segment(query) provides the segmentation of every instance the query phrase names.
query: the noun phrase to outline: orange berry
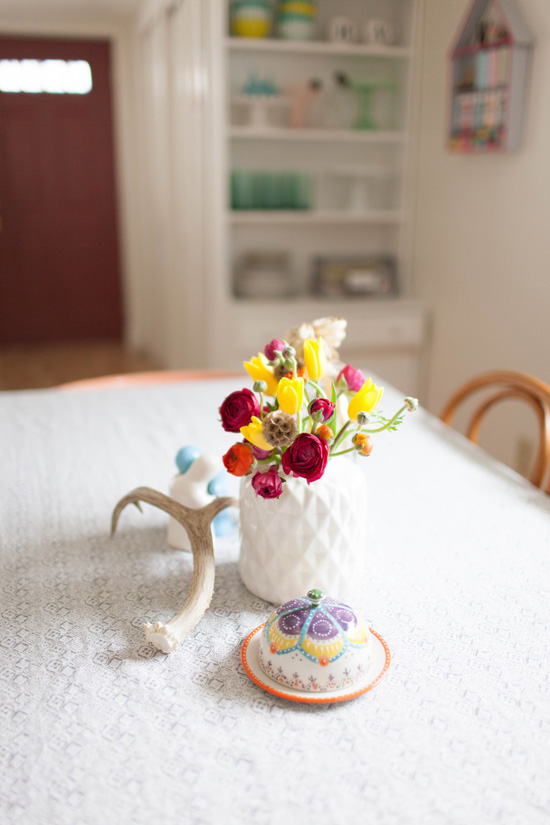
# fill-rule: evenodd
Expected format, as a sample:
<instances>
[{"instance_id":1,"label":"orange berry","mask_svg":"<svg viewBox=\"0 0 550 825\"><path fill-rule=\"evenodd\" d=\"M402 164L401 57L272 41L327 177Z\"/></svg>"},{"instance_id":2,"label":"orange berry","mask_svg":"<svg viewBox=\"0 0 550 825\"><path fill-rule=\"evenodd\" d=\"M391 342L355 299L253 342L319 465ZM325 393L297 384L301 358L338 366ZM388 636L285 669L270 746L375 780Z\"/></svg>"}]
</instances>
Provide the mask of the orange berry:
<instances>
[{"instance_id":1,"label":"orange berry","mask_svg":"<svg viewBox=\"0 0 550 825\"><path fill-rule=\"evenodd\" d=\"M367 456L372 452L374 445L373 441L371 437L367 435L363 444L362 448L359 452L360 455Z\"/></svg>"},{"instance_id":2,"label":"orange berry","mask_svg":"<svg viewBox=\"0 0 550 825\"><path fill-rule=\"evenodd\" d=\"M296 376L296 377L301 378L299 377L304 377L305 372L305 368L299 368L301 369L297 369ZM290 371L286 373L284 377L290 379L294 378L294 373Z\"/></svg>"}]
</instances>

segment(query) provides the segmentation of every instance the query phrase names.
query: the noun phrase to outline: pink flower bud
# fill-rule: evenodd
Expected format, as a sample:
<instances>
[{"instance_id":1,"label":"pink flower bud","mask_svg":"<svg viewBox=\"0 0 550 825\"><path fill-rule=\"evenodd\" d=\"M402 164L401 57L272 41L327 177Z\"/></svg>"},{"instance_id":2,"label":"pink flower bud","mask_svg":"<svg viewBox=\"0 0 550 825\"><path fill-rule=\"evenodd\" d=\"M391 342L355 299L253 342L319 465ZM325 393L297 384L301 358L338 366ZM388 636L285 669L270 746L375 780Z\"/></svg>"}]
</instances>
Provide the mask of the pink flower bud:
<instances>
[{"instance_id":1,"label":"pink flower bud","mask_svg":"<svg viewBox=\"0 0 550 825\"><path fill-rule=\"evenodd\" d=\"M256 446L245 440L246 444L251 447L254 457L258 460L263 460L267 458L270 454L272 450L265 450Z\"/></svg>"},{"instance_id":2,"label":"pink flower bud","mask_svg":"<svg viewBox=\"0 0 550 825\"><path fill-rule=\"evenodd\" d=\"M270 343L265 346L264 351L266 357L268 361L272 361L277 358L276 351L282 352L285 348L285 343L278 339L273 339Z\"/></svg>"},{"instance_id":3,"label":"pink flower bud","mask_svg":"<svg viewBox=\"0 0 550 825\"><path fill-rule=\"evenodd\" d=\"M251 482L256 494L266 499L279 498L283 490L282 485L282 481L279 475L276 467L270 467L268 471L264 472L256 472L252 478Z\"/></svg>"},{"instance_id":4,"label":"pink flower bud","mask_svg":"<svg viewBox=\"0 0 550 825\"><path fill-rule=\"evenodd\" d=\"M354 368L350 365L346 365L340 372L337 377L337 384L343 381L347 387L347 389L353 392L358 392L363 387L365 380L363 373L361 371Z\"/></svg>"},{"instance_id":5,"label":"pink flower bud","mask_svg":"<svg viewBox=\"0 0 550 825\"><path fill-rule=\"evenodd\" d=\"M309 412L312 417L317 413L323 414L315 420L326 421L333 415L335 405L327 399L318 398L312 401L309 407Z\"/></svg>"}]
</instances>

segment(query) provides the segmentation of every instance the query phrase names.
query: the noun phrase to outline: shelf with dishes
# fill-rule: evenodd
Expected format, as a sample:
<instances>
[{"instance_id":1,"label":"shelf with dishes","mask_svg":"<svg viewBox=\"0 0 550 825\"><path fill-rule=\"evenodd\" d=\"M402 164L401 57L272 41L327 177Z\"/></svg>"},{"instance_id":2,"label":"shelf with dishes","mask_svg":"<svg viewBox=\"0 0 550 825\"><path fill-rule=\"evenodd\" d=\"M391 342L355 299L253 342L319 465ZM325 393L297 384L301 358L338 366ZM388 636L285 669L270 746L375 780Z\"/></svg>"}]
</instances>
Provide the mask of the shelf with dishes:
<instances>
[{"instance_id":1,"label":"shelf with dishes","mask_svg":"<svg viewBox=\"0 0 550 825\"><path fill-rule=\"evenodd\" d=\"M351 132L360 133L365 141L392 140L406 131L406 109L403 102L407 87L408 72L402 64L374 66L357 63L353 67L338 60L328 63L317 60L307 64L274 56L257 54L235 57L229 62L229 85L227 99L230 129L238 127L237 135L243 135L245 126L261 134L275 129L279 135L286 128L295 133L328 132L331 138L342 137Z\"/></svg>"},{"instance_id":2,"label":"shelf with dishes","mask_svg":"<svg viewBox=\"0 0 550 825\"><path fill-rule=\"evenodd\" d=\"M368 131L364 130L311 128L271 127L263 127L245 126L230 126L228 130L228 137L233 140L287 141L294 142L326 142L372 144L386 144L404 143L408 140L407 134L401 131L379 130Z\"/></svg>"},{"instance_id":3,"label":"shelf with dishes","mask_svg":"<svg viewBox=\"0 0 550 825\"><path fill-rule=\"evenodd\" d=\"M225 41L227 49L237 52L271 52L291 54L355 57L371 57L393 59L409 59L413 57L413 51L409 46L389 45L379 45L347 43L338 43L327 41L306 41L264 38L227 37Z\"/></svg>"},{"instance_id":4,"label":"shelf with dishes","mask_svg":"<svg viewBox=\"0 0 550 825\"><path fill-rule=\"evenodd\" d=\"M229 178L229 221L235 224L273 224L290 223L305 224L400 223L402 219L400 173L398 166L379 163L344 164L340 162L317 167L313 165L298 172L289 170L283 171L234 168Z\"/></svg>"},{"instance_id":5,"label":"shelf with dishes","mask_svg":"<svg viewBox=\"0 0 550 825\"><path fill-rule=\"evenodd\" d=\"M348 248L343 251L319 251L316 243L312 241L299 252L286 250L274 245L260 249L237 243L232 251L233 297L261 300L357 300L395 300L399 297L395 254L391 252L354 253L353 249Z\"/></svg>"}]
</instances>

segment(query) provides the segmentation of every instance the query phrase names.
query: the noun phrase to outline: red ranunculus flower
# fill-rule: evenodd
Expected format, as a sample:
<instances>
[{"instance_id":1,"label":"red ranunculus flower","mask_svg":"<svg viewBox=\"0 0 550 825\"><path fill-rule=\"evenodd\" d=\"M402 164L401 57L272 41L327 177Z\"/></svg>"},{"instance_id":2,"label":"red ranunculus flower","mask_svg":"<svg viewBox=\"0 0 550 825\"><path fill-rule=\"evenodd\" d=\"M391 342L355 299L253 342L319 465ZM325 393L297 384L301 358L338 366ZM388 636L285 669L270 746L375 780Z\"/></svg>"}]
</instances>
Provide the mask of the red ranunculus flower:
<instances>
[{"instance_id":1,"label":"red ranunculus flower","mask_svg":"<svg viewBox=\"0 0 550 825\"><path fill-rule=\"evenodd\" d=\"M267 472L256 472L251 482L256 494L266 499L279 498L283 491L282 482L276 467L270 467Z\"/></svg>"},{"instance_id":2,"label":"red ranunculus flower","mask_svg":"<svg viewBox=\"0 0 550 825\"><path fill-rule=\"evenodd\" d=\"M346 365L340 372L337 377L336 383L338 384L343 379L347 387L350 391L357 392L361 389L365 382L364 374L361 371L354 368L350 365Z\"/></svg>"},{"instance_id":3,"label":"red ranunculus flower","mask_svg":"<svg viewBox=\"0 0 550 825\"><path fill-rule=\"evenodd\" d=\"M305 478L308 483L319 479L323 474L327 464L329 453L329 447L325 441L312 434L304 433L298 435L293 443L284 453L282 457L282 468L287 475L291 473L298 477Z\"/></svg>"},{"instance_id":4,"label":"red ranunculus flower","mask_svg":"<svg viewBox=\"0 0 550 825\"><path fill-rule=\"evenodd\" d=\"M247 474L255 460L250 446L242 443L235 443L223 457L223 463L228 472L236 476L243 476Z\"/></svg>"},{"instance_id":5,"label":"red ranunculus flower","mask_svg":"<svg viewBox=\"0 0 550 825\"><path fill-rule=\"evenodd\" d=\"M241 427L249 425L253 416L260 417L260 410L258 400L251 390L245 389L231 393L223 402L219 410L221 417L223 429L228 432L239 433Z\"/></svg>"},{"instance_id":6,"label":"red ranunculus flower","mask_svg":"<svg viewBox=\"0 0 550 825\"><path fill-rule=\"evenodd\" d=\"M312 401L309 407L310 416L319 411L323 413L322 421L327 421L333 414L335 405L330 401L326 399L319 398Z\"/></svg>"}]
</instances>

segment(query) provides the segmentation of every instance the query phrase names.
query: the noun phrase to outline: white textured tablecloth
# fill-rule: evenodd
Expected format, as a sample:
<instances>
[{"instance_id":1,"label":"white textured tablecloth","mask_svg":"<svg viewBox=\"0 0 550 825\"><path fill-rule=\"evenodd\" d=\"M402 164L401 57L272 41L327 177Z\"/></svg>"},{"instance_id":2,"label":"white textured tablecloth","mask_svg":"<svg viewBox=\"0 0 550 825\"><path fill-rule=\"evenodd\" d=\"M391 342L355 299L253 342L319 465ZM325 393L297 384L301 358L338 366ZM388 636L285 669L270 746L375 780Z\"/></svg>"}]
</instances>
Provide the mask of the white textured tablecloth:
<instances>
[{"instance_id":1,"label":"white textured tablecloth","mask_svg":"<svg viewBox=\"0 0 550 825\"><path fill-rule=\"evenodd\" d=\"M362 463L369 483L369 580L356 605L388 642L394 659L386 679L374 690L349 703L316 707L288 703L263 692L245 676L239 661L242 641L269 614L269 606L246 591L236 570L237 539L218 540L216 589L210 611L176 653L166 656L144 642L142 622L169 618L182 604L191 574L190 556L166 547L166 516L150 508L125 510L115 540L108 539L110 513L118 498L140 484L167 491L178 447L192 443L223 454L232 442L217 423L219 402L239 381L70 394L54 391L0 394L0 822L63 825L243 823L419 823L548 825L550 818L550 499L421 412L408 416L400 432L378 437L372 457ZM389 413L399 398L389 391L382 407Z\"/></svg>"}]
</instances>

